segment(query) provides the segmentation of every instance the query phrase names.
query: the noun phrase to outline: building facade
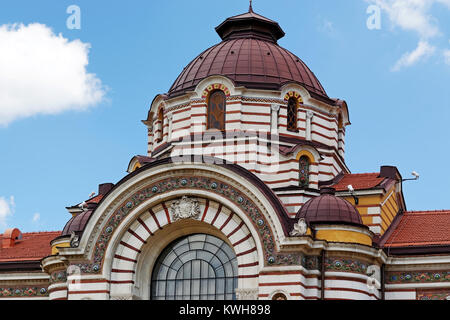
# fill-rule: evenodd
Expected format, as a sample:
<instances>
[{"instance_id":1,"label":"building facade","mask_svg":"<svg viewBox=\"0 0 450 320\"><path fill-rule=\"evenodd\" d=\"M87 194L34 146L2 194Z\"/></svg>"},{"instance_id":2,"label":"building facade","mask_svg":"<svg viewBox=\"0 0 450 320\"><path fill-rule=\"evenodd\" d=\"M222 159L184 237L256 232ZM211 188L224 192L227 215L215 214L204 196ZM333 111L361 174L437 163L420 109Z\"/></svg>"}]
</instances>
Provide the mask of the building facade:
<instances>
[{"instance_id":1,"label":"building facade","mask_svg":"<svg viewBox=\"0 0 450 320\"><path fill-rule=\"evenodd\" d=\"M403 179L396 167L384 166L376 173L352 174L344 161L346 128L350 125L349 108L344 100L329 97L318 79L300 58L277 44L285 34L278 23L256 13L250 7L249 12L227 19L215 29L223 41L201 53L183 70L167 93L156 96L143 123L148 129L148 154L131 158L125 178L115 184L100 184L98 194L81 203L67 208L72 217L61 232L23 234L16 228L3 233L0 251L0 299L101 300L148 299L161 300L268 300L333 300L450 299L450 211L407 212L402 187Z\"/></svg>"}]
</instances>

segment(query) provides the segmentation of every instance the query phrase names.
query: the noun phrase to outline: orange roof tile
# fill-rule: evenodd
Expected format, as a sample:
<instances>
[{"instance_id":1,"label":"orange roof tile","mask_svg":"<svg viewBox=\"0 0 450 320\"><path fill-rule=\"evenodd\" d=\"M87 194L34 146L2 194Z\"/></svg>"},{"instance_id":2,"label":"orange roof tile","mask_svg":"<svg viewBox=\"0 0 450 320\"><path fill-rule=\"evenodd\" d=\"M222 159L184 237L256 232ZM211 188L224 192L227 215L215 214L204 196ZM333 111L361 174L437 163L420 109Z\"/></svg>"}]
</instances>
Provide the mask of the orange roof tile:
<instances>
[{"instance_id":1,"label":"orange roof tile","mask_svg":"<svg viewBox=\"0 0 450 320\"><path fill-rule=\"evenodd\" d=\"M2 248L0 244L0 263L5 262L30 261L39 260L51 254L51 250L50 241L61 235L61 231L57 232L47 232L25 233L22 234L22 240L16 240L13 247L9 248ZM0 240L4 236L0 235Z\"/></svg>"},{"instance_id":2,"label":"orange roof tile","mask_svg":"<svg viewBox=\"0 0 450 320\"><path fill-rule=\"evenodd\" d=\"M101 194L99 195L98 195L86 201L86 203L99 203L102 199L105 196Z\"/></svg>"},{"instance_id":3,"label":"orange roof tile","mask_svg":"<svg viewBox=\"0 0 450 320\"><path fill-rule=\"evenodd\" d=\"M450 210L443 210L441 211L419 211L405 212L395 229L390 235L384 245L386 247L401 247L422 246L445 245L450 245Z\"/></svg>"},{"instance_id":4,"label":"orange roof tile","mask_svg":"<svg viewBox=\"0 0 450 320\"><path fill-rule=\"evenodd\" d=\"M380 173L365 173L363 174L345 174L343 178L336 184L332 186L337 191L347 191L349 185L352 185L355 190L364 190L371 189L377 186L386 179L383 177L379 177Z\"/></svg>"}]
</instances>

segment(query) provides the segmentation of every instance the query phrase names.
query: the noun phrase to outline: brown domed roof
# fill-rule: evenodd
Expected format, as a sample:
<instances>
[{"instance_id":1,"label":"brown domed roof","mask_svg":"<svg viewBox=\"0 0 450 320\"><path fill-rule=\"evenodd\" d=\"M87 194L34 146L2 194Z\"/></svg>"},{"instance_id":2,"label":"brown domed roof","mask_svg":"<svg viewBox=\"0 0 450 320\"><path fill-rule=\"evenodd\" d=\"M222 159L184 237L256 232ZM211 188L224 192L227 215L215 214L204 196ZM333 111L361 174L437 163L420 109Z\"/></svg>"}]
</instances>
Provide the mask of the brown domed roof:
<instances>
[{"instance_id":1,"label":"brown domed roof","mask_svg":"<svg viewBox=\"0 0 450 320\"><path fill-rule=\"evenodd\" d=\"M308 224L322 223L335 224L364 225L360 215L356 208L349 202L334 195L335 190L331 188L323 188L320 196L310 200L304 204L297 214L296 218L299 219L304 218Z\"/></svg>"},{"instance_id":2,"label":"brown domed roof","mask_svg":"<svg viewBox=\"0 0 450 320\"><path fill-rule=\"evenodd\" d=\"M63 230L61 234L61 236L67 236L72 234L72 232L75 232L75 234L80 235L82 234L93 212L94 208L90 208L90 210L85 211L73 217L72 218L72 219L68 221ZM96 205L94 206L92 207L96 207Z\"/></svg>"},{"instance_id":3,"label":"brown domed roof","mask_svg":"<svg viewBox=\"0 0 450 320\"><path fill-rule=\"evenodd\" d=\"M302 60L292 53L277 44L277 40L283 37L284 33L280 26L275 22L251 11L249 13L229 18L216 28L223 41L204 51L185 67L168 92L170 97L176 96L195 89L199 82L212 75L223 75L234 81L235 85L255 89L279 90L286 83L294 82L303 86L316 98L322 98L330 100L320 82Z\"/></svg>"}]
</instances>

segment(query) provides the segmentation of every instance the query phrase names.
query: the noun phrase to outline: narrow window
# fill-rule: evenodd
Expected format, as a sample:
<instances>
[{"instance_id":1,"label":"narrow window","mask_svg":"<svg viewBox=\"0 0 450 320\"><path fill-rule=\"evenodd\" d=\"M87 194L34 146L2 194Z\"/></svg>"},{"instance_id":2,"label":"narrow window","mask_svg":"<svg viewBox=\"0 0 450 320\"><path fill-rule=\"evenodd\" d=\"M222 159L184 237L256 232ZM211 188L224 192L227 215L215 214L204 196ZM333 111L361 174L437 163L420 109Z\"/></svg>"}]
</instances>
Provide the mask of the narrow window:
<instances>
[{"instance_id":1,"label":"narrow window","mask_svg":"<svg viewBox=\"0 0 450 320\"><path fill-rule=\"evenodd\" d=\"M158 129L159 131L157 141L158 143L162 141L163 140L164 122L164 111L161 107L158 113Z\"/></svg>"},{"instance_id":2,"label":"narrow window","mask_svg":"<svg viewBox=\"0 0 450 320\"><path fill-rule=\"evenodd\" d=\"M310 166L310 161L308 157L304 156L302 156L299 161L299 183L300 187L306 188L309 186Z\"/></svg>"},{"instance_id":3,"label":"narrow window","mask_svg":"<svg viewBox=\"0 0 450 320\"><path fill-rule=\"evenodd\" d=\"M288 102L287 117L287 127L288 131L294 132L298 132L298 103L297 99L293 98L290 98Z\"/></svg>"},{"instance_id":4,"label":"narrow window","mask_svg":"<svg viewBox=\"0 0 450 320\"><path fill-rule=\"evenodd\" d=\"M209 97L207 115L207 129L214 129L222 131L225 131L225 123L226 101L226 97L223 91L218 90L211 93Z\"/></svg>"}]
</instances>

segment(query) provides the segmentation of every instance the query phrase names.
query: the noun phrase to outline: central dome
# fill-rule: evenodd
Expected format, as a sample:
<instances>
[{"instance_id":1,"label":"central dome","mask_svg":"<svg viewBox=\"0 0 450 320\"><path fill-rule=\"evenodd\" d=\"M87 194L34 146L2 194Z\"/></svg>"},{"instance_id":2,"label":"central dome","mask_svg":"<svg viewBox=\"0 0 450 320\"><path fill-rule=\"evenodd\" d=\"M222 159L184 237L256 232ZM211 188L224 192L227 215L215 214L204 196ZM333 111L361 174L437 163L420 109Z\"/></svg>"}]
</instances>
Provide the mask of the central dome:
<instances>
[{"instance_id":1,"label":"central dome","mask_svg":"<svg viewBox=\"0 0 450 320\"><path fill-rule=\"evenodd\" d=\"M210 76L217 75L225 76L234 81L235 85L255 89L278 90L284 85L291 82L300 84L307 89L314 98L329 99L324 89L314 74L301 59L289 51L279 46L276 41L284 36L284 32L276 22L255 13L251 10L247 13L229 18L215 29L224 41L204 51L185 67L174 83L169 91L169 97L180 95L188 91L193 91L200 81Z\"/></svg>"}]
</instances>

